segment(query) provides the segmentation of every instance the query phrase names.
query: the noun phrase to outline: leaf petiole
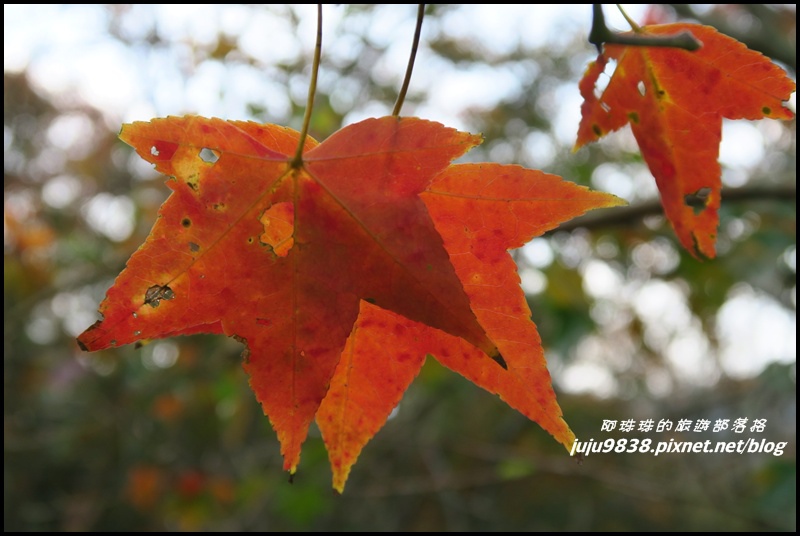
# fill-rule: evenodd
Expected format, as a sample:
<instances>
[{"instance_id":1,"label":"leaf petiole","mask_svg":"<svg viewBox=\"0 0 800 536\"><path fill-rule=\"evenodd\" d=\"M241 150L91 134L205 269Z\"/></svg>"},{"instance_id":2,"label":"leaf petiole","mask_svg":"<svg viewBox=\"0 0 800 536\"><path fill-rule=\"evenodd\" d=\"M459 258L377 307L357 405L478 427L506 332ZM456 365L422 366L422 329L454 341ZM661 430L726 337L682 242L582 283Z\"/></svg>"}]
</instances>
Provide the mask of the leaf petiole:
<instances>
[{"instance_id":1,"label":"leaf petiole","mask_svg":"<svg viewBox=\"0 0 800 536\"><path fill-rule=\"evenodd\" d=\"M641 30L640 26L632 19L622 7L621 4L616 4L619 11L629 24L634 32L640 32Z\"/></svg>"},{"instance_id":2,"label":"leaf petiole","mask_svg":"<svg viewBox=\"0 0 800 536\"><path fill-rule=\"evenodd\" d=\"M424 17L425 4L419 4L415 32L408 64L403 84L400 91L392 113L393 116L399 116L409 86L414 64L420 38L422 22Z\"/></svg>"},{"instance_id":3,"label":"leaf petiole","mask_svg":"<svg viewBox=\"0 0 800 536\"><path fill-rule=\"evenodd\" d=\"M311 79L309 86L308 97L303 123L299 138L297 150L290 164L292 168L296 169L301 167L303 162L302 158L304 143L308 133L315 95L321 54L322 34L322 4L318 4L317 13L317 31L314 55L312 66Z\"/></svg>"}]
</instances>

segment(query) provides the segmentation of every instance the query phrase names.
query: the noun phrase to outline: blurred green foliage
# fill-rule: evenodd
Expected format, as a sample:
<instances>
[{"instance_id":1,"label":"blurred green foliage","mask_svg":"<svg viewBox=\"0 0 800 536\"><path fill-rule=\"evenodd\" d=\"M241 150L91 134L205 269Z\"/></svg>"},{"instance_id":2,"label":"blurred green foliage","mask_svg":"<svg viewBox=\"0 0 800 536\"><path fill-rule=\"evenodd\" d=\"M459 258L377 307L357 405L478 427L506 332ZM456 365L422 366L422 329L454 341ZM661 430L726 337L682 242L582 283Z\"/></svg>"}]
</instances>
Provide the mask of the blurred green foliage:
<instances>
[{"instance_id":1,"label":"blurred green foliage","mask_svg":"<svg viewBox=\"0 0 800 536\"><path fill-rule=\"evenodd\" d=\"M46 86L47 77L28 68L4 70L4 527L5 531L228 530L616 530L796 530L796 373L794 341L764 341L765 318L796 318L796 200L784 194L796 187L795 122L753 125L764 141L760 160L743 168L725 168L726 178L744 194L722 206L719 259L701 264L683 252L657 210L616 222L586 220L582 226L551 233L516 255L566 418L579 438L640 437L656 441L754 438L789 442L781 457L759 454L592 454L579 466L545 432L495 398L429 360L390 421L363 452L341 497L332 493L325 449L313 426L293 485L281 471L279 446L239 367L241 345L221 337L193 336L88 354L79 351L74 337L96 320L95 308L128 257L144 239L167 192L160 178L115 137L119 118L70 91ZM552 44L534 46L521 37L500 51L474 39L460 26L466 6L429 6L418 67L405 112L424 113L442 75L474 73L489 86L509 73L516 84L484 103L459 111L464 128L483 133L487 141L467 158L533 166L600 189L611 186L639 207L656 198L653 182L626 134L574 154L558 130L576 89L571 90L593 52L580 29ZM239 6L242 34L218 26L210 38L172 34L147 6L98 6L110 43L142 58L130 68L189 90L207 68L220 82L207 97L252 119L298 126L303 113L309 61L308 46L286 50L271 64L250 43L258 21L277 20L296 33L308 23L295 8ZM395 34L413 32L413 7L335 6L339 24L325 39L322 75L311 131L321 140L347 122L390 110L406 63L394 57ZM662 15L710 22L757 48L765 31L794 50L795 6L727 5L698 8L679 4ZM765 433L601 433L604 419L736 419L768 419ZM741 347L724 323L729 310L745 316L754 346ZM243 99L241 87L251 78L262 89ZM763 361L741 373L730 359ZM793 55L778 47L779 56L794 77ZM163 113L205 112L180 99L180 107ZM160 85L145 97L156 111Z\"/></svg>"}]
</instances>

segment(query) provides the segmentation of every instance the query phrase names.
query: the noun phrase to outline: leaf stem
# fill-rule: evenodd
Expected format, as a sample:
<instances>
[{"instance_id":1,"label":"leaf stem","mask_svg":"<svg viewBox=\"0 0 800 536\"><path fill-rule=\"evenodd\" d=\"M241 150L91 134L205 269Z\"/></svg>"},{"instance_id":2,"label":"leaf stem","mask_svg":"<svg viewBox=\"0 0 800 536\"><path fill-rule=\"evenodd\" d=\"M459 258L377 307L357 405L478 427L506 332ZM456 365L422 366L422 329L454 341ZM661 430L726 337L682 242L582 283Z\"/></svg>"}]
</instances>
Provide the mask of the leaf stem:
<instances>
[{"instance_id":1,"label":"leaf stem","mask_svg":"<svg viewBox=\"0 0 800 536\"><path fill-rule=\"evenodd\" d=\"M309 85L308 98L303 123L300 134L296 153L290 163L292 168L300 168L303 162L302 157L305 140L308 134L315 95L321 54L322 34L322 4L318 4L317 13L317 31L315 48L312 66L311 80Z\"/></svg>"},{"instance_id":2,"label":"leaf stem","mask_svg":"<svg viewBox=\"0 0 800 536\"><path fill-rule=\"evenodd\" d=\"M416 27L411 51L404 81L393 110L392 115L396 117L399 116L409 86L420 38L422 23L424 15L425 4L419 4L417 16Z\"/></svg>"},{"instance_id":3,"label":"leaf stem","mask_svg":"<svg viewBox=\"0 0 800 536\"><path fill-rule=\"evenodd\" d=\"M655 47L663 47L676 48L691 51L699 49L702 45L690 32L686 31L670 36L629 35L612 32L606 25L601 4L593 4L593 21L588 40L598 48L598 53L602 53L602 44L614 44L630 46ZM642 29L633 23L632 24L635 32ZM632 22L625 13L624 15L628 21Z\"/></svg>"},{"instance_id":4,"label":"leaf stem","mask_svg":"<svg viewBox=\"0 0 800 536\"><path fill-rule=\"evenodd\" d=\"M630 17L622 7L621 4L615 4L622 15L630 25L634 32L640 32L641 30L640 26Z\"/></svg>"}]
</instances>

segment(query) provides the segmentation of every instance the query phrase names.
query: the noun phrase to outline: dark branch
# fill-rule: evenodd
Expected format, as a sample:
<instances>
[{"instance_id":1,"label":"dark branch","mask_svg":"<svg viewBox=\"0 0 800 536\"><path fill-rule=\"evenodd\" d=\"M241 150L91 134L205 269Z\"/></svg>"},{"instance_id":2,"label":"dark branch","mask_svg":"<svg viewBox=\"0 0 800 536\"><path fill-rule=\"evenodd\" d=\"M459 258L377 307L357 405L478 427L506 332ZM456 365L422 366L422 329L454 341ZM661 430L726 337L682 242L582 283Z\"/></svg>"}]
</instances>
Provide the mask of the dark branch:
<instances>
[{"instance_id":1,"label":"dark branch","mask_svg":"<svg viewBox=\"0 0 800 536\"><path fill-rule=\"evenodd\" d=\"M660 200L652 200L635 205L592 212L564 223L552 231L571 231L578 228L597 229L630 224L648 216L664 214ZM757 200L771 200L785 202L796 203L796 186L759 186L757 187L733 188L723 189L722 196L723 202L739 202Z\"/></svg>"},{"instance_id":2,"label":"dark branch","mask_svg":"<svg viewBox=\"0 0 800 536\"><path fill-rule=\"evenodd\" d=\"M601 4L593 4L593 21L588 40L597 47L598 53L602 53L602 44L614 44L630 46L655 47L663 47L676 48L691 51L699 49L702 45L688 30L671 36L656 36L621 34L613 32L606 26Z\"/></svg>"}]
</instances>

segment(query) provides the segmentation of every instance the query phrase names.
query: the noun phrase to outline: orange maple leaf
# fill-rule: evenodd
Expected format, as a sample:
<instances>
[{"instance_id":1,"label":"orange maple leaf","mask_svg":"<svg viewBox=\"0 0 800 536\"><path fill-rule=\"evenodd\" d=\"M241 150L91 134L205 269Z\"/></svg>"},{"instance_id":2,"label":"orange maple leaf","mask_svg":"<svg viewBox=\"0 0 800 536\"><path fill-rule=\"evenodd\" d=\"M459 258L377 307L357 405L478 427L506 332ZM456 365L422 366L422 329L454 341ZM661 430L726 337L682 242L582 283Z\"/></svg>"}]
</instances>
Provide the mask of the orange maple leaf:
<instances>
[{"instance_id":1,"label":"orange maple leaf","mask_svg":"<svg viewBox=\"0 0 800 536\"><path fill-rule=\"evenodd\" d=\"M200 332L223 333L246 343L244 367L255 392L279 437L285 468L294 474L311 419L317 418L330 454L336 489L340 490L362 446L378 431L429 354L501 398L539 424L568 449L575 438L561 416L544 359L541 343L519 284L516 267L508 252L563 221L591 209L621 204L620 199L562 181L559 177L517 167L489 164L451 165L451 161L480 142L480 137L415 118L374 118L343 128L321 144L308 138L300 166L292 165L299 134L281 126L193 117L174 117L124 126L120 137L171 179L166 183L174 192L163 205L148 240L135 252L100 306L103 318L78 337L83 349L96 350L143 340Z\"/></svg>"},{"instance_id":2,"label":"orange maple leaf","mask_svg":"<svg viewBox=\"0 0 800 536\"><path fill-rule=\"evenodd\" d=\"M576 149L630 123L643 156L656 180L665 212L683 246L696 257L714 258L721 187L721 171L718 159L722 119L791 119L794 114L783 106L796 86L784 71L760 53L747 49L745 45L708 27L694 24L678 23L642 27L637 35L669 36L689 30L703 45L695 52L674 48L604 45L604 51L588 68L580 84L580 92L584 99ZM611 57L618 62L610 81L600 97L595 96L596 82Z\"/></svg>"}]
</instances>

